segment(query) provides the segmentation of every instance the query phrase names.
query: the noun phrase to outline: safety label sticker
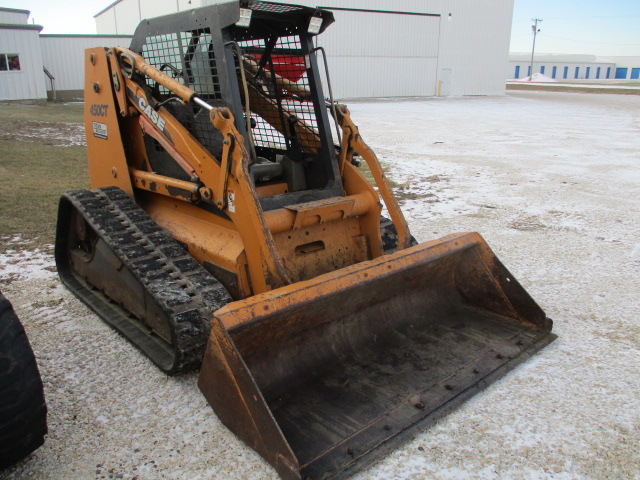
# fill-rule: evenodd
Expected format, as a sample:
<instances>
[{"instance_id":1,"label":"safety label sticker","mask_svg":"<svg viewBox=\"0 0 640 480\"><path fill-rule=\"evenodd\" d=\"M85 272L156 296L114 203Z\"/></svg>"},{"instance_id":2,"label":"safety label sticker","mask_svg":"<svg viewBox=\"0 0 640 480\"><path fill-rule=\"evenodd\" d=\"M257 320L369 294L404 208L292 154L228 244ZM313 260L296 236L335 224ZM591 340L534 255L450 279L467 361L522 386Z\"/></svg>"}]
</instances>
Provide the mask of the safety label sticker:
<instances>
[{"instance_id":1,"label":"safety label sticker","mask_svg":"<svg viewBox=\"0 0 640 480\"><path fill-rule=\"evenodd\" d=\"M98 138L103 139L108 139L107 126L106 124L97 122L92 122L93 126L93 135Z\"/></svg>"}]
</instances>

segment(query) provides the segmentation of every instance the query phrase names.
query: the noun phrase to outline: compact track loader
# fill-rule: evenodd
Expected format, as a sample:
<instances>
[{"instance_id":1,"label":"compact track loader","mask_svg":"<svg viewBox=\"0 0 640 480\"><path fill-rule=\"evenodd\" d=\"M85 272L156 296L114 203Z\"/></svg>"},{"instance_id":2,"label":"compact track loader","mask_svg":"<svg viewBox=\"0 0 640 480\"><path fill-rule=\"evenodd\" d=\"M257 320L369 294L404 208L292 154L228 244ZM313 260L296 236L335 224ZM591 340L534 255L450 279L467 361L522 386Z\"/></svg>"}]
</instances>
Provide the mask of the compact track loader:
<instances>
[{"instance_id":1,"label":"compact track loader","mask_svg":"<svg viewBox=\"0 0 640 480\"><path fill-rule=\"evenodd\" d=\"M220 419L288 479L342 477L354 472L422 429L553 340L552 323L476 233L457 234L416 246L373 151L364 143L345 106L324 97L323 84L331 89L323 51L313 40L333 22L331 11L257 1L230 2L141 22L129 48L97 48L86 50L85 124L92 190L68 192L60 201L56 248L57 269L66 285L170 375L201 366L199 386ZM369 183L356 166L360 159L368 164L377 188ZM380 218L383 201L391 219Z\"/></svg>"}]
</instances>

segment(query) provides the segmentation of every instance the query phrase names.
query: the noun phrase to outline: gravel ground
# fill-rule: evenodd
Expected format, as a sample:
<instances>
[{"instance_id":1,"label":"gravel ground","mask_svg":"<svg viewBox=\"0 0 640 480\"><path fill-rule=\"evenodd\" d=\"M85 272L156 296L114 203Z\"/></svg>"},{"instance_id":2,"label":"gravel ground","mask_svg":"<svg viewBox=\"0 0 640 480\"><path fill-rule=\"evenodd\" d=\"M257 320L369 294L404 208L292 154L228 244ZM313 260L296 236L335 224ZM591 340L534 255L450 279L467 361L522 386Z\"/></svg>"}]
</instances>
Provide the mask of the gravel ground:
<instances>
[{"instance_id":1,"label":"gravel ground","mask_svg":"<svg viewBox=\"0 0 640 480\"><path fill-rule=\"evenodd\" d=\"M640 479L640 230L640 96L512 92L501 98L460 98L352 103L349 108L364 137L388 167L415 236L422 242L458 231L479 231L507 267L554 320L558 339L544 350L407 444L354 478L358 480L389 479ZM41 251L8 251L0 253L0 286L24 322L39 362L49 409L49 434L45 444L27 459L0 474L5 479L276 479L275 471L222 426L197 389L195 374L169 379L60 285L51 255Z\"/></svg>"}]
</instances>

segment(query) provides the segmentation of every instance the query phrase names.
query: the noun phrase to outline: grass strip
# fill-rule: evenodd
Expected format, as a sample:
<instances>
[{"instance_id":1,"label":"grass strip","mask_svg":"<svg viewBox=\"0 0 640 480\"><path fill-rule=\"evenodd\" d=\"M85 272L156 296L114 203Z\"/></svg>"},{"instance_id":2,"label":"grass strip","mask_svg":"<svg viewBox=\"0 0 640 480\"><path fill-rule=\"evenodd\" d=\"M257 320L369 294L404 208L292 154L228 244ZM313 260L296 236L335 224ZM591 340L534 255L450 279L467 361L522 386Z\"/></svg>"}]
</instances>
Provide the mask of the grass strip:
<instances>
[{"instance_id":1,"label":"grass strip","mask_svg":"<svg viewBox=\"0 0 640 480\"><path fill-rule=\"evenodd\" d=\"M88 173L85 147L78 146L64 147L49 146L26 142L0 140L0 247L2 251L8 249L44 247L54 242L58 200L64 191L88 187ZM14 240L18 235L21 240Z\"/></svg>"}]
</instances>

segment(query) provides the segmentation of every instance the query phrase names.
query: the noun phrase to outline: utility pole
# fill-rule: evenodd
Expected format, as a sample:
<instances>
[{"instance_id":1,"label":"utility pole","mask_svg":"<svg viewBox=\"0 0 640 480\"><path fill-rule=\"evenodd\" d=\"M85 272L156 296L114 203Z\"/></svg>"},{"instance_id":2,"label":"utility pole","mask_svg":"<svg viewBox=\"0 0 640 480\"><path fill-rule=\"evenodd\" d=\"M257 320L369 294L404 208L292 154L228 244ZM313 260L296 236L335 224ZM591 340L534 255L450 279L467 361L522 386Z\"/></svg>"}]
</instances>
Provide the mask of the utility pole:
<instances>
[{"instance_id":1,"label":"utility pole","mask_svg":"<svg viewBox=\"0 0 640 480\"><path fill-rule=\"evenodd\" d=\"M534 57L536 38L538 32L539 34L540 30L539 28L538 30L538 23L544 21L541 19L536 18L531 20L536 23L531 27L533 32L534 37L533 38L533 43L530 70L529 81L532 81L533 73L533 69Z\"/></svg>"}]
</instances>

